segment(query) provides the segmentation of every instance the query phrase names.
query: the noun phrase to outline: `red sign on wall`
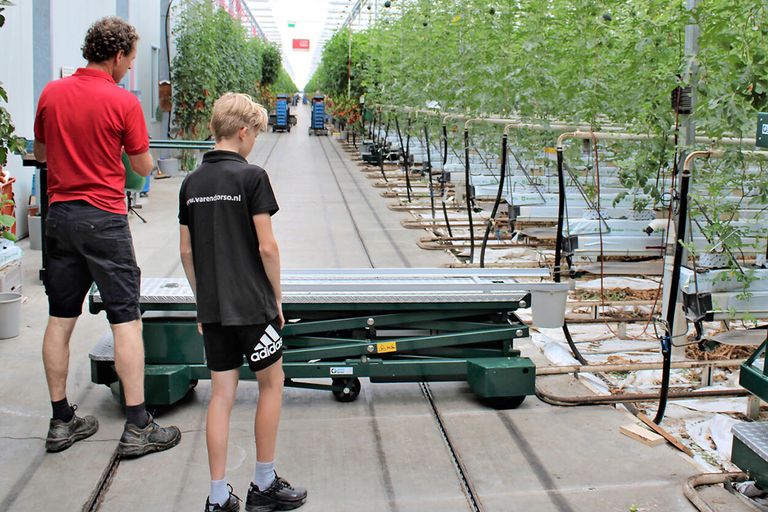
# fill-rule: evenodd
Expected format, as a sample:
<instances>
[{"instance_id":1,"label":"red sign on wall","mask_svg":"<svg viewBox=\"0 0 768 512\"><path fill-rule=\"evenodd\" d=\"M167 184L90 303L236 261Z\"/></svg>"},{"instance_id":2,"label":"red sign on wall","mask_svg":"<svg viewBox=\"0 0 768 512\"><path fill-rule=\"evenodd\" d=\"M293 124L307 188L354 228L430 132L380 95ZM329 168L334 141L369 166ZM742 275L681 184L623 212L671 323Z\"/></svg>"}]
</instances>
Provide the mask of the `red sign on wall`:
<instances>
[{"instance_id":1,"label":"red sign on wall","mask_svg":"<svg viewBox=\"0 0 768 512\"><path fill-rule=\"evenodd\" d=\"M309 39L292 39L292 46L293 50L305 51L309 51L310 43Z\"/></svg>"}]
</instances>

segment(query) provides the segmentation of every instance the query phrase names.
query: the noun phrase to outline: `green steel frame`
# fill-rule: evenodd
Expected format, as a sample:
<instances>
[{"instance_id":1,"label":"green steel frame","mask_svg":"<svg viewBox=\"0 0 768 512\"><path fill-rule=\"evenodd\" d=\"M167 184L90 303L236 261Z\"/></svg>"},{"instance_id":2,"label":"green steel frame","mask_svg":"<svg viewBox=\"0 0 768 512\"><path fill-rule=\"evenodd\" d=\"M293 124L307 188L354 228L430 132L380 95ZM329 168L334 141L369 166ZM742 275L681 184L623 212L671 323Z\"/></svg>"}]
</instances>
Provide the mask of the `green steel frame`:
<instances>
[{"instance_id":1,"label":"green steel frame","mask_svg":"<svg viewBox=\"0 0 768 512\"><path fill-rule=\"evenodd\" d=\"M284 304L284 313L289 321L282 333L284 344L283 366L288 386L328 390L340 401L354 401L360 389L359 377L378 382L466 381L479 397L500 406L517 406L526 395L534 393L535 366L514 349L514 340L529 337L529 329L515 314L516 308L530 304L530 296L526 295L518 301L489 303L321 304ZM210 379L210 373L205 364L203 341L197 330L192 303L142 304L146 370L146 402L155 405L169 405L181 400L199 379ZM121 396L113 359L91 360L92 382L110 386ZM254 379L253 374L245 364L241 369L242 379ZM101 305L90 300L90 310L95 313L101 309ZM316 379L331 379L325 384Z\"/></svg>"}]
</instances>

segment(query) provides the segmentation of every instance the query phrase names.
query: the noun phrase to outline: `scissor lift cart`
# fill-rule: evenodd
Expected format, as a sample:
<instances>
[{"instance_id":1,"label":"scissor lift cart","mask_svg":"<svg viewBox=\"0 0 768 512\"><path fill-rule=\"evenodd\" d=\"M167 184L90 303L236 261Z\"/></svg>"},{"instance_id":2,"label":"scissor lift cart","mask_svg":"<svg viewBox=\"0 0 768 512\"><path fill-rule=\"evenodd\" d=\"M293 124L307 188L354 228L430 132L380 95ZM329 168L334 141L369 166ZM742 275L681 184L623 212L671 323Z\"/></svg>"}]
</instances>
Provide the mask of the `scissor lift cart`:
<instances>
[{"instance_id":1,"label":"scissor lift cart","mask_svg":"<svg viewBox=\"0 0 768 512\"><path fill-rule=\"evenodd\" d=\"M515 407L534 391L535 368L533 362L514 348L514 341L529 336L528 327L514 314L517 309L530 307L532 289L567 293L568 283L519 283L518 278L540 279L549 273L545 270L447 269L346 269L342 270L284 270L282 277L284 313L287 323L282 332L285 350L282 361L288 386L331 391L340 402L356 400L362 376L376 382L466 381L477 396L495 406ZM146 402L155 405L170 405L183 398L199 379L211 378L204 359L204 345L196 327L194 297L185 278L151 278L142 280L140 304L145 348ZM107 385L121 396L114 366L114 352L111 334L107 334L90 353L92 382ZM102 310L100 293L93 289L89 301L92 313ZM241 378L254 379L246 364L241 368Z\"/></svg>"},{"instance_id":2,"label":"scissor lift cart","mask_svg":"<svg viewBox=\"0 0 768 512\"><path fill-rule=\"evenodd\" d=\"M328 135L328 131L325 125L325 115L324 96L320 95L317 95L312 98L311 122L308 131L308 135Z\"/></svg>"}]
</instances>

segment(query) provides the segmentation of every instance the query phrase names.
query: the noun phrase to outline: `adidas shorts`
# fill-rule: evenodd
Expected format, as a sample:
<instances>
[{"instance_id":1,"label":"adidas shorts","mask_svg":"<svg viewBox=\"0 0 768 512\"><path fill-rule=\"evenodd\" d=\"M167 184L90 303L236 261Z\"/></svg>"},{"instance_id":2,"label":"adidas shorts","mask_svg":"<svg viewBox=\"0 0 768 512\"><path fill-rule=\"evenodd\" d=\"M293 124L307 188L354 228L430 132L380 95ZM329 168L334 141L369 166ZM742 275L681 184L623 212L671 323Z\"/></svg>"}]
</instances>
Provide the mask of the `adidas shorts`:
<instances>
[{"instance_id":1,"label":"adidas shorts","mask_svg":"<svg viewBox=\"0 0 768 512\"><path fill-rule=\"evenodd\" d=\"M219 323L209 323L203 324L203 334L207 364L208 368L212 371L226 371L238 368L243 365L243 357L245 357L249 367L254 372L262 370L279 360L283 351L283 342L276 319L266 324L239 326L223 326Z\"/></svg>"}]
</instances>

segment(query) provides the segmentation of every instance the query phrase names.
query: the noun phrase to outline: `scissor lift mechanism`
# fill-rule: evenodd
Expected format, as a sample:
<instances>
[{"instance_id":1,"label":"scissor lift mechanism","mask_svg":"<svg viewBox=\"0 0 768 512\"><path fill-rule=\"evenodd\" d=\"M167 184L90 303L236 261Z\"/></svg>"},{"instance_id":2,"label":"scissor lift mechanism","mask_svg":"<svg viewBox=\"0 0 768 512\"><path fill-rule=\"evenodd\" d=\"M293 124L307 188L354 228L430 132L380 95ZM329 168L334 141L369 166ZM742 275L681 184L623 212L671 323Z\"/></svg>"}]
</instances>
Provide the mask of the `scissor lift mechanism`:
<instances>
[{"instance_id":1,"label":"scissor lift mechanism","mask_svg":"<svg viewBox=\"0 0 768 512\"><path fill-rule=\"evenodd\" d=\"M340 402L355 400L360 390L360 377L368 377L373 382L467 381L476 395L495 406L516 407L534 390L535 365L514 348L514 340L529 337L528 327L516 316L516 309L531 307L531 289L567 290L568 284L545 282L520 283L519 278L538 279L549 277L546 269L475 269L451 271L440 269L346 269L342 270L284 270L282 275L283 309L287 323L282 333L285 347L283 366L288 386L331 391ZM205 363L202 337L197 333L194 297L185 278L151 278L142 280L140 304L145 348L146 402L155 405L170 405L183 398L199 379L211 378ZM106 384L122 397L114 365L113 341L109 333L90 351L92 382ZM104 308L97 289L90 292L90 311L95 314ZM255 378L246 365L241 368L241 378ZM330 385L316 379L330 379Z\"/></svg>"}]
</instances>

